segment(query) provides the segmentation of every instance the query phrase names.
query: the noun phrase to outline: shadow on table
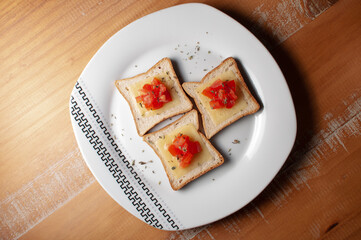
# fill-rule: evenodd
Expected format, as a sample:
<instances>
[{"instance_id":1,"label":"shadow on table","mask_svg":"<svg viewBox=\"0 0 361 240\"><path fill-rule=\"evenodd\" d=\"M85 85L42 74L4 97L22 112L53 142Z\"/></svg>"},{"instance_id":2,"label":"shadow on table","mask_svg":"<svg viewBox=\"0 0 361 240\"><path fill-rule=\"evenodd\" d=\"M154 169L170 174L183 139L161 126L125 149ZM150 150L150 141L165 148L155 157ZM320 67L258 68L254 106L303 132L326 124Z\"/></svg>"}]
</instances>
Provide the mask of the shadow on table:
<instances>
[{"instance_id":1,"label":"shadow on table","mask_svg":"<svg viewBox=\"0 0 361 240\"><path fill-rule=\"evenodd\" d=\"M232 11L231 9L219 8L222 11L236 20L252 32L266 47L269 50L279 66L284 75L290 90L294 102L297 119L297 134L295 144L289 156L284 165L275 178L266 188L263 192L258 195L255 199L243 208L229 217L230 218L257 210L255 207L260 206L269 202L271 198L279 194L284 196L283 188L290 185L290 179L293 176L297 177L297 171L304 158L303 153L315 132L314 123L314 109L312 105L312 95L311 91L307 85L307 76L303 75L302 67L298 64L296 59L292 56L292 52L287 50L284 45L280 44L273 34L261 28L256 21L254 22ZM220 224L219 221L213 224Z\"/></svg>"}]
</instances>

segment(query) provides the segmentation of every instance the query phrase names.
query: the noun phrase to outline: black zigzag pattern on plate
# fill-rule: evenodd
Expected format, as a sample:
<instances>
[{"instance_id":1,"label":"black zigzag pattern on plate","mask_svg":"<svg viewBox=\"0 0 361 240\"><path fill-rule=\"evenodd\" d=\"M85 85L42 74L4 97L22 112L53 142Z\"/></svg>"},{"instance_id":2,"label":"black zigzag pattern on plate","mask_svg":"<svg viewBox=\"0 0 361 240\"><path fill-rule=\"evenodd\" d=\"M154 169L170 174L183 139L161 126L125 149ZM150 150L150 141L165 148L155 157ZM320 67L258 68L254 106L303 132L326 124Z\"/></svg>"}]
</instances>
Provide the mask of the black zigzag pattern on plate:
<instances>
[{"instance_id":1,"label":"black zigzag pattern on plate","mask_svg":"<svg viewBox=\"0 0 361 240\"><path fill-rule=\"evenodd\" d=\"M163 230L163 227L143 201L142 199L134 188L130 183L110 154L106 147L96 134L88 120L85 116L75 99L71 96L72 111L70 112L90 143L123 191L127 196L130 201L140 214L146 223ZM102 121L88 98L79 83L77 82L75 86L85 103L94 118L114 149L117 153L120 159L126 166L144 192L154 204L162 215L173 228L178 231L179 227L166 211L155 196L143 182L117 145Z\"/></svg>"}]
</instances>

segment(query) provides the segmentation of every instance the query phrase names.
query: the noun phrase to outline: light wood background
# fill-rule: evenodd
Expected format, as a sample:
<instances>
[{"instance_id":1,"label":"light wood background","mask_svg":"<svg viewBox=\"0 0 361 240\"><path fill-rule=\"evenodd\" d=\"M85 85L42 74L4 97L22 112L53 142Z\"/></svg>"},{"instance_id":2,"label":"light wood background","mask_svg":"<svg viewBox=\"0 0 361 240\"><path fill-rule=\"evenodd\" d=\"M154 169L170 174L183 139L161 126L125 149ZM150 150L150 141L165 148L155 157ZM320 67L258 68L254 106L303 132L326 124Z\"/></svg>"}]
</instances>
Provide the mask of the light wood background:
<instances>
[{"instance_id":1,"label":"light wood background","mask_svg":"<svg viewBox=\"0 0 361 240\"><path fill-rule=\"evenodd\" d=\"M88 1L2 0L0 4L0 171L0 239L230 239L361 239L361 20L361 5L359 0L342 0L338 1L320 0L214 0L202 1L230 15L254 33L266 46L275 58L285 75L293 97L297 113L298 131L295 145L285 165L271 184L251 203L239 211L224 219L209 225L185 231L169 232L153 228L132 216L110 198L95 180L83 161L73 134L69 114L68 103L71 91L78 77L92 56L107 39L123 27L140 17L161 9L189 1L137 1L133 0L117 1L92 0Z\"/></svg>"}]
</instances>

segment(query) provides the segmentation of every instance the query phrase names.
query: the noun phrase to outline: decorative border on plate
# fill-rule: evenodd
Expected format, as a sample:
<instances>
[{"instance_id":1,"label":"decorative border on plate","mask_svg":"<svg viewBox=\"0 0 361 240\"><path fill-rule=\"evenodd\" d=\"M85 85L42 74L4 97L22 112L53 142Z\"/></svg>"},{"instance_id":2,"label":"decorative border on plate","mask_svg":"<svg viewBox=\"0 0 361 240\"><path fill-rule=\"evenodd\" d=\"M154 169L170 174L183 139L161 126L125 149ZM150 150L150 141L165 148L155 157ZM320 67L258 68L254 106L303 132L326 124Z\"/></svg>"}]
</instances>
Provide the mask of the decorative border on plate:
<instances>
[{"instance_id":1,"label":"decorative border on plate","mask_svg":"<svg viewBox=\"0 0 361 240\"><path fill-rule=\"evenodd\" d=\"M164 227L152 212L140 196L137 190L143 190L144 192L149 198L159 212L174 230L179 230L180 228L173 218L167 213L165 209L139 176L113 139L107 128L85 93L78 80L76 84L70 99L71 107L71 115L80 128L91 145L104 164L126 196L135 208L138 211L144 222L156 228L163 229ZM119 158L125 165L136 181L140 185L135 188L130 182L119 166L111 155L109 151L98 135L86 117L92 117L99 126L111 146L113 147ZM79 94L80 98L92 114L86 116L74 96L74 93Z\"/></svg>"}]
</instances>

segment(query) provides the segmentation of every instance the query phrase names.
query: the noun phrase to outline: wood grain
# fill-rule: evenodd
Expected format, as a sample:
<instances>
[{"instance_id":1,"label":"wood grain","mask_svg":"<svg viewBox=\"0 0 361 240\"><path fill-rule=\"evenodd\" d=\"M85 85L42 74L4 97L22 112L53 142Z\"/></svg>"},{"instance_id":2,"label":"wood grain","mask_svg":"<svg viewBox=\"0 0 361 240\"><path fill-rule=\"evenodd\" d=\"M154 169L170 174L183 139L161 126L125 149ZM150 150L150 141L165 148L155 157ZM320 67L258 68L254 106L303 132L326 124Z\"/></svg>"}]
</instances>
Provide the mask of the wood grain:
<instances>
[{"instance_id":1,"label":"wood grain","mask_svg":"<svg viewBox=\"0 0 361 240\"><path fill-rule=\"evenodd\" d=\"M145 239L287 239L291 237L297 239L358 239L361 235L360 203L361 199L360 159L361 99L360 63L361 21L360 17L361 7L357 0L328 1L282 0L202 1L225 12L250 29L271 51L286 77L296 106L298 122L298 131L296 144L286 164L276 178L257 199L241 210L218 222L195 229L175 232L166 232L155 229L138 220L115 203L96 182L83 161L74 138L69 118L68 104L70 93L81 71L100 46L113 34L131 22L154 11L187 1L65 1L0 1L0 67L1 79L0 98L1 102L0 115L0 239L72 239L76 238L95 239Z\"/></svg>"}]
</instances>

